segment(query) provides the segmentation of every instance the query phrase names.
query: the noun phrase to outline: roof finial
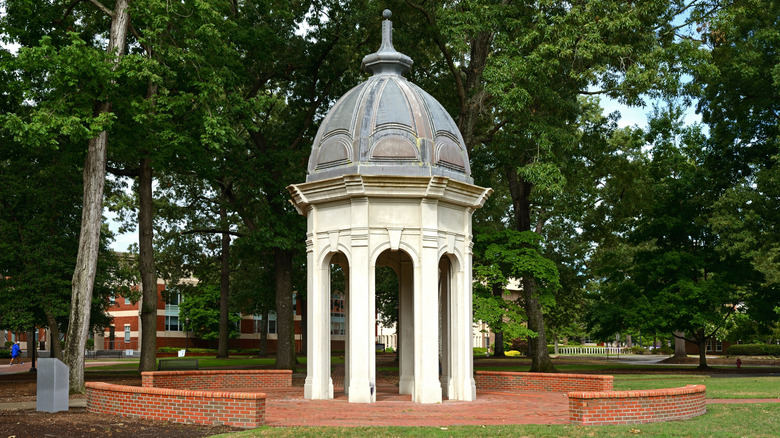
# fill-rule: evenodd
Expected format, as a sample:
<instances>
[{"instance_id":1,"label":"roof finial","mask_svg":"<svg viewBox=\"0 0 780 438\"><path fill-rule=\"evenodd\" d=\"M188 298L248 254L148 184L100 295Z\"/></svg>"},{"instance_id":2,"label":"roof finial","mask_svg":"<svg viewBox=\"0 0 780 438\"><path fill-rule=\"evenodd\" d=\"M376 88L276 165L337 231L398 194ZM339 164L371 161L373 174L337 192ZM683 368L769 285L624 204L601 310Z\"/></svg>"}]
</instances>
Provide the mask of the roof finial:
<instances>
[{"instance_id":1,"label":"roof finial","mask_svg":"<svg viewBox=\"0 0 780 438\"><path fill-rule=\"evenodd\" d=\"M382 14L385 19L382 23L382 42L380 47L377 52L364 57L362 63L362 69L375 75L384 74L396 74L400 75L408 71L413 63L412 59L406 55L396 51L393 46L392 37L392 21L389 20L392 15L390 9L385 9Z\"/></svg>"}]
</instances>

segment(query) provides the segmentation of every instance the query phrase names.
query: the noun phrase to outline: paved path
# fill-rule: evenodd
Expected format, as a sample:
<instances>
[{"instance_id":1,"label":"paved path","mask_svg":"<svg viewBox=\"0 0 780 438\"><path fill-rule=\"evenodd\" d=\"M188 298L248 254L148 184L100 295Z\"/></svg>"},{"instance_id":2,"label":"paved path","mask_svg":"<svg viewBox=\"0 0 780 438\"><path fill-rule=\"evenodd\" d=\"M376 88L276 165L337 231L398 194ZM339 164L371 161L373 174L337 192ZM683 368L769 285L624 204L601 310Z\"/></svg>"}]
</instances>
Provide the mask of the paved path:
<instances>
[{"instance_id":1,"label":"paved path","mask_svg":"<svg viewBox=\"0 0 780 438\"><path fill-rule=\"evenodd\" d=\"M267 392L269 398L266 405L266 421L269 426L437 426L470 425L535 424L568 424L568 400L565 394L557 393L524 392L520 393L478 392L477 400L472 402L450 401L434 404L422 404L412 403L410 395L402 395L381 389L377 393L377 402L369 404L350 404L343 392L336 393L334 400L304 400L302 388L295 392L288 392L285 397L278 397L278 393Z\"/></svg>"}]
</instances>

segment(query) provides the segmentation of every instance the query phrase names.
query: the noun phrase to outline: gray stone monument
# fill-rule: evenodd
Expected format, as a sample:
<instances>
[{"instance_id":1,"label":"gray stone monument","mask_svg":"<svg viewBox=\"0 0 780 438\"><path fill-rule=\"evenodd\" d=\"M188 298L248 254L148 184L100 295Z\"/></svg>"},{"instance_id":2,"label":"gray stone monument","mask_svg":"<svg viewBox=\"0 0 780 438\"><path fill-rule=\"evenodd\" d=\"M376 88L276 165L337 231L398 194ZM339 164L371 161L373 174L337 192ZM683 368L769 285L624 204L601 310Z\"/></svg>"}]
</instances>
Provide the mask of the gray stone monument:
<instances>
[{"instance_id":1,"label":"gray stone monument","mask_svg":"<svg viewBox=\"0 0 780 438\"><path fill-rule=\"evenodd\" d=\"M50 413L69 410L69 370L68 366L59 360L54 358L43 358L38 361L37 382L37 402L36 407L38 411L50 412Z\"/></svg>"}]
</instances>

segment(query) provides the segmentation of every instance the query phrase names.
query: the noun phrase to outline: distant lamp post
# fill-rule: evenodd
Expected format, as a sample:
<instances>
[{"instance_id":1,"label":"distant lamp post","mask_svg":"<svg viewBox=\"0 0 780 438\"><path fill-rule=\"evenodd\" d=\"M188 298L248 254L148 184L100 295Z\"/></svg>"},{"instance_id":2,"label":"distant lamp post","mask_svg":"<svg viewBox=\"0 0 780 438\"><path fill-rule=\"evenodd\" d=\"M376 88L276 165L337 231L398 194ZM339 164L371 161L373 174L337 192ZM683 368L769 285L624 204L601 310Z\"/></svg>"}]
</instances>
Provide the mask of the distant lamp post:
<instances>
[{"instance_id":1,"label":"distant lamp post","mask_svg":"<svg viewBox=\"0 0 780 438\"><path fill-rule=\"evenodd\" d=\"M29 371L34 373L37 372L36 365L35 367L36 358L37 342L36 335L36 331L35 327L33 327L32 336L32 348L31 363L31 367ZM28 344L29 346L29 341Z\"/></svg>"},{"instance_id":2,"label":"distant lamp post","mask_svg":"<svg viewBox=\"0 0 780 438\"><path fill-rule=\"evenodd\" d=\"M187 316L187 318L185 318L185 325L186 341L185 352L188 352L188 346L189 330L189 326L190 320Z\"/></svg>"}]
</instances>

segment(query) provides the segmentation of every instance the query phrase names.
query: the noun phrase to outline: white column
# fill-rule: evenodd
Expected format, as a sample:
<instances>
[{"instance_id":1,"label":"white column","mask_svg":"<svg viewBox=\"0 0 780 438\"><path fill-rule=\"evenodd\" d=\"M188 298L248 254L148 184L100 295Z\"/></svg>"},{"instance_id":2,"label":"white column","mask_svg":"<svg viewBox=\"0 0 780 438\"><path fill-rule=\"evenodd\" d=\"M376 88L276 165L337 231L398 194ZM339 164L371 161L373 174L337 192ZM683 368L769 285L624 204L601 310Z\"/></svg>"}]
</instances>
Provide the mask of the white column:
<instances>
[{"instance_id":1,"label":"white column","mask_svg":"<svg viewBox=\"0 0 780 438\"><path fill-rule=\"evenodd\" d=\"M309 399L333 399L333 385L330 372L330 265L316 259L317 250L320 246L314 233L310 231L307 248L307 288L308 292L307 307L307 312L309 319L307 326L307 335L309 342L307 356L307 375L304 386L304 398ZM309 229L313 230L315 211L309 211Z\"/></svg>"},{"instance_id":2,"label":"white column","mask_svg":"<svg viewBox=\"0 0 780 438\"><path fill-rule=\"evenodd\" d=\"M397 326L399 353L399 394L412 394L414 387L414 307L413 299L414 297L414 274L412 261L405 257L400 261L399 286L399 322Z\"/></svg>"},{"instance_id":3,"label":"white column","mask_svg":"<svg viewBox=\"0 0 780 438\"><path fill-rule=\"evenodd\" d=\"M343 384L345 395L349 394L350 362L350 317L350 269L342 267L344 271L345 284L344 299L345 327L345 341L344 364L345 371L344 372Z\"/></svg>"},{"instance_id":4,"label":"white column","mask_svg":"<svg viewBox=\"0 0 780 438\"><path fill-rule=\"evenodd\" d=\"M349 347L349 403L370 403L375 400L375 388L372 388L371 373L371 359L374 355L375 338L374 315L369 314L369 310L374 307L370 302L371 294L371 278L368 241L368 200L364 198L353 198L351 202L352 214L352 241L351 245L352 255L350 270Z\"/></svg>"},{"instance_id":5,"label":"white column","mask_svg":"<svg viewBox=\"0 0 780 438\"><path fill-rule=\"evenodd\" d=\"M438 343L439 339L438 320L438 235L437 200L422 199L420 204L422 231L421 242L420 263L415 272L414 310L415 382L413 401L420 403L440 403L442 399L441 385L439 381L439 352Z\"/></svg>"}]
</instances>

